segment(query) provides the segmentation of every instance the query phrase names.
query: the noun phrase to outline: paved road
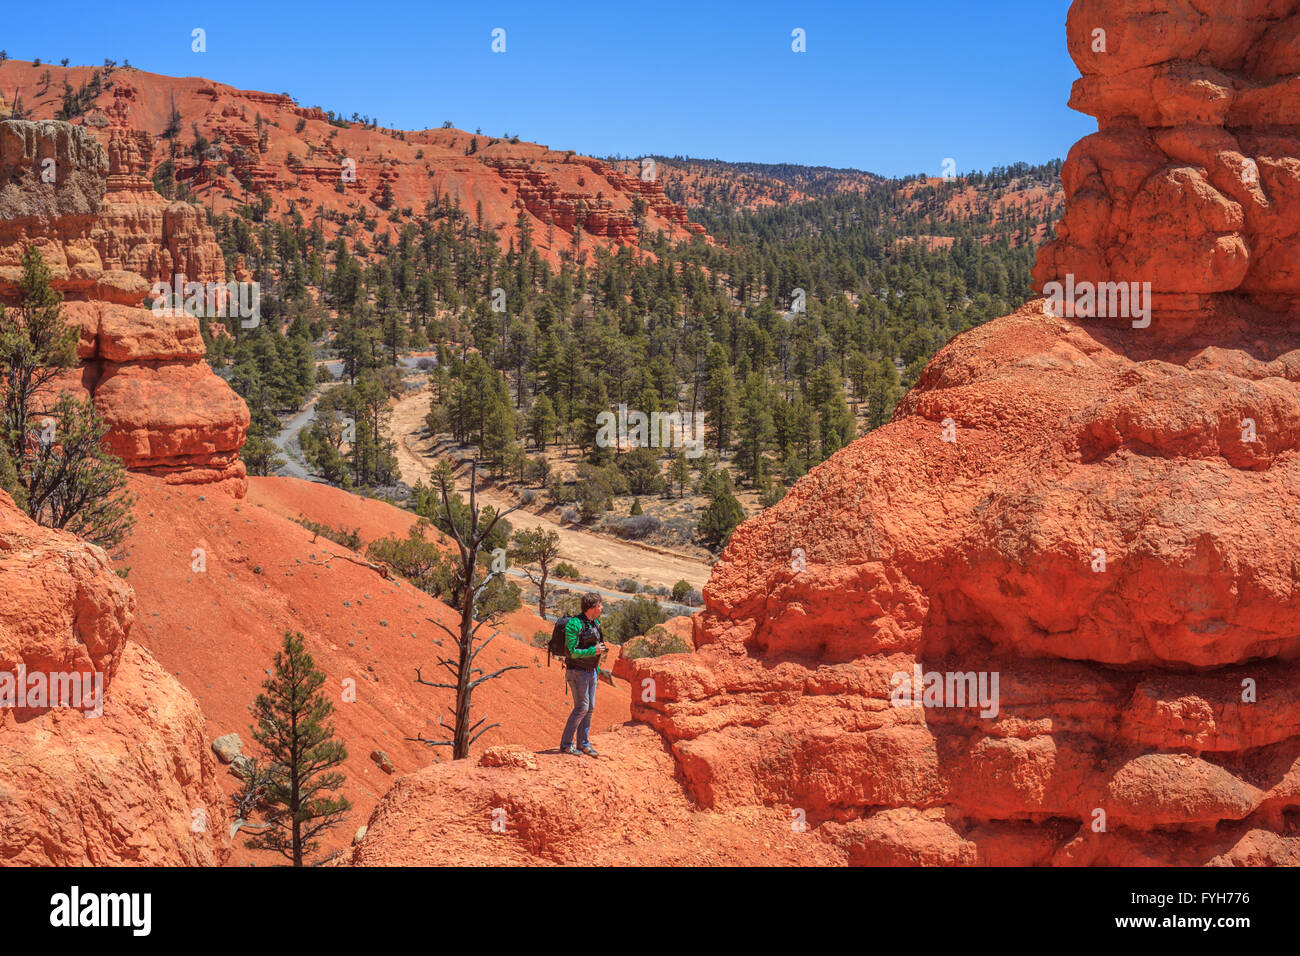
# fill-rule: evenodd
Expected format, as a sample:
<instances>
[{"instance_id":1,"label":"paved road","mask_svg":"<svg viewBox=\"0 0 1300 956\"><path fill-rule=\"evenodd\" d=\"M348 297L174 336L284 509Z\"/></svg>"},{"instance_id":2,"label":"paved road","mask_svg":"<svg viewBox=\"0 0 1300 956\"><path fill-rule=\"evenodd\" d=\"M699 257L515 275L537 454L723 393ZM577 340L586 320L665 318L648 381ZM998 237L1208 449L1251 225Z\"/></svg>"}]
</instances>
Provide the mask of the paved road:
<instances>
[{"instance_id":1,"label":"paved road","mask_svg":"<svg viewBox=\"0 0 1300 956\"><path fill-rule=\"evenodd\" d=\"M286 463L278 470L277 474L312 481L321 481L318 477L310 473L302 456L298 441L298 436L304 428L314 420L315 415L314 408L317 394L303 410L283 424L280 433L273 438L273 442L282 453Z\"/></svg>"}]
</instances>

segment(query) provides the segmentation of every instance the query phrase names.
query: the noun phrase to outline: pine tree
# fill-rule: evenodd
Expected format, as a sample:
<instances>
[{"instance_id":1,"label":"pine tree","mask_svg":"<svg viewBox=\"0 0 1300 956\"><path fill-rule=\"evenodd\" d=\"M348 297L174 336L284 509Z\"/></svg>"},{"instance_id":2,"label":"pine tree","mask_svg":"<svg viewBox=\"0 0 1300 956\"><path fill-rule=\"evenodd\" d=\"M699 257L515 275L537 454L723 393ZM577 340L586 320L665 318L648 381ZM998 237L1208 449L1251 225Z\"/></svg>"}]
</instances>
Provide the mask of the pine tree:
<instances>
[{"instance_id":1,"label":"pine tree","mask_svg":"<svg viewBox=\"0 0 1300 956\"><path fill-rule=\"evenodd\" d=\"M273 675L266 680L253 706L257 724L252 731L253 737L266 752L271 764L264 798L270 809L266 818L267 830L254 838L253 847L280 852L298 866L317 848L316 836L341 822L351 806L347 798L326 796L343 785L344 775L331 769L342 764L347 755L344 744L333 739L334 728L326 722L333 711L333 704L320 692L326 678L306 651L303 636L285 631L282 650L275 655Z\"/></svg>"},{"instance_id":2,"label":"pine tree","mask_svg":"<svg viewBox=\"0 0 1300 956\"><path fill-rule=\"evenodd\" d=\"M549 442L553 437L557 427L558 419L552 403L547 395L542 394L537 397L529 414L528 423L528 432L536 448L540 451L544 452Z\"/></svg>"},{"instance_id":3,"label":"pine tree","mask_svg":"<svg viewBox=\"0 0 1300 956\"><path fill-rule=\"evenodd\" d=\"M706 420L719 456L731 446L732 434L739 416L739 404L733 370L726 358L725 350L715 342L709 349L709 370L705 394Z\"/></svg>"},{"instance_id":4,"label":"pine tree","mask_svg":"<svg viewBox=\"0 0 1300 956\"><path fill-rule=\"evenodd\" d=\"M133 521L124 468L119 460L105 452L99 443L107 429L91 401L56 395L54 381L60 370L76 363L76 333L62 318L60 294L51 287L51 273L34 245L23 256L23 272L19 284L19 306L12 311L0 306L0 380L3 384L0 426L6 464L0 471L0 480L34 521L47 526L66 529L105 548L113 548L129 536Z\"/></svg>"},{"instance_id":5,"label":"pine tree","mask_svg":"<svg viewBox=\"0 0 1300 956\"><path fill-rule=\"evenodd\" d=\"M767 393L760 375L754 373L749 376L745 386L743 411L738 429L740 446L737 462L743 474L754 488L760 486L766 480L765 452L775 433L772 414L769 408Z\"/></svg>"},{"instance_id":6,"label":"pine tree","mask_svg":"<svg viewBox=\"0 0 1300 956\"><path fill-rule=\"evenodd\" d=\"M554 563L559 558L559 534L554 531L539 529L522 529L514 533L511 540L512 547L508 551L511 560L525 566L523 572L534 585L538 587L538 615L544 618L546 614L546 604L548 579ZM536 574L526 566L535 564L539 567Z\"/></svg>"}]
</instances>

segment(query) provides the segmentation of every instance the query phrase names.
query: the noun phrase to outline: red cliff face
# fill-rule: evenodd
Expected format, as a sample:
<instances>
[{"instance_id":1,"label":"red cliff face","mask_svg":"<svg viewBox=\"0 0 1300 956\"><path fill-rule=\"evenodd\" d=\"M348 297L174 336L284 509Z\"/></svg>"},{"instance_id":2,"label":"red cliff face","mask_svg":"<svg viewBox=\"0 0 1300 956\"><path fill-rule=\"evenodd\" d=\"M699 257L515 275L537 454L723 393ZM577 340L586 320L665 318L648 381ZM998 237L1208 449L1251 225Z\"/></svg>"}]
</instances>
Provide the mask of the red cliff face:
<instances>
[{"instance_id":1,"label":"red cliff face","mask_svg":"<svg viewBox=\"0 0 1300 956\"><path fill-rule=\"evenodd\" d=\"M171 153L178 180L194 188L201 200L219 213L268 200L273 217L297 211L309 219L321 215L326 236L336 236L336 217L362 210L377 220L376 231L394 236L407 215L420 214L435 197L454 202L484 228L495 228L503 248L521 242L521 222L529 231L532 245L552 264L571 254L589 253L594 244L609 248L636 245L641 236L662 232L672 241L703 234L703 227L688 220L686 211L667 199L660 183L628 175L599 160L537 144L446 128L406 131L348 123L332 124L322 109L298 107L287 95L244 90L198 77L168 77L120 67L101 77L102 91L78 122L93 128L124 126L156 144L156 152L139 169L146 176ZM92 79L90 67L41 66L10 60L0 66L6 96L17 94L38 117L53 117L61 104L44 82L44 73L51 73L50 88L59 89L65 81L78 88ZM192 123L212 143L208 155L198 162L185 149ZM180 117L180 138L169 140L164 137L174 108ZM577 245L574 231L580 221L583 227Z\"/></svg>"},{"instance_id":2,"label":"red cliff face","mask_svg":"<svg viewBox=\"0 0 1300 956\"><path fill-rule=\"evenodd\" d=\"M230 850L224 798L217 784L215 762L205 739L203 715L193 697L145 650L128 639L137 608L134 592L114 573L104 552L68 534L36 526L0 491L0 587L6 596L0 615L0 767L0 860L11 865L213 865L221 862ZM102 686L102 713L83 713L86 697L64 698L59 706L33 706L33 697L18 698L16 680L20 674L31 691L33 675L75 675L83 687Z\"/></svg>"},{"instance_id":3,"label":"red cliff face","mask_svg":"<svg viewBox=\"0 0 1300 956\"><path fill-rule=\"evenodd\" d=\"M130 468L185 483L222 482L225 489L241 497L246 489L245 469L238 457L250 421L246 405L203 361L205 350L195 317L165 314L141 307L155 281L171 283L177 273L189 282L219 282L225 278L221 251L200 210L183 202L166 203L142 174L150 161L150 137L118 126L101 131L107 151L82 128L55 121L0 121L0 244L0 301L14 301L25 248L35 244L53 273L55 287L65 294L64 317L80 329L79 368L63 377L64 388L92 399L110 427L103 444ZM54 182L41 178L48 169Z\"/></svg>"}]
</instances>

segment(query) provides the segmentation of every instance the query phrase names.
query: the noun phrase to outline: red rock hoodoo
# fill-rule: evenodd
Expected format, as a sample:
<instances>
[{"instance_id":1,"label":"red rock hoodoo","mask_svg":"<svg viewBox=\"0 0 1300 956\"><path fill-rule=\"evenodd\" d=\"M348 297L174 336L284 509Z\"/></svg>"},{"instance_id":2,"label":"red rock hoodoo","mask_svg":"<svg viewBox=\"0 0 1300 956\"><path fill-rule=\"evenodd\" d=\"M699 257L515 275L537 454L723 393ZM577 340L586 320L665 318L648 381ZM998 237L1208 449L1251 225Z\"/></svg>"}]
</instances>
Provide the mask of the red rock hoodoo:
<instances>
[{"instance_id":1,"label":"red rock hoodoo","mask_svg":"<svg viewBox=\"0 0 1300 956\"><path fill-rule=\"evenodd\" d=\"M1216 6L1181 0L1148 0L1120 5L1110 0L1075 0L1068 22L1069 51L1083 76L1075 83L1069 105L1098 119L1099 131L1077 143L1062 170L1068 209L1057 240L1041 251L1034 278L1041 284L1052 280L1149 282L1165 315L1177 313L1209 314L1221 303L1213 297L1232 293L1258 307L1285 313L1300 289L1300 136L1295 133L1300 102L1297 4L1288 0L1251 0Z\"/></svg>"},{"instance_id":2,"label":"red rock hoodoo","mask_svg":"<svg viewBox=\"0 0 1300 956\"><path fill-rule=\"evenodd\" d=\"M1064 169L1067 211L1058 239L1041 250L1036 281L1151 282L1151 319L1062 317L1044 298L956 338L937 355L888 423L808 473L779 504L740 526L714 569L694 631L696 653L629 661L633 715L662 733L700 825L742 821L765 859L905 865L1300 864L1300 567L1300 310L1294 297L1300 259L1300 102L1295 81L1300 5L1296 0L1243 0L1218 11L1190 0L1077 0L1069 16L1069 46L1082 71L1072 103L1098 116L1101 131L1077 144ZM569 863L576 839L607 847L610 821L553 823L557 809L524 789L526 773L486 767L430 770L406 778L379 807L354 862L437 861L438 845L417 850L428 807L474 822L523 791L538 805L511 805L513 842L478 828L450 836L457 858L510 863L521 848ZM654 836L645 859L675 839L673 862L715 862L717 839L693 847L684 825L675 837ZM634 727L596 736L596 746L625 758L645 752Z\"/></svg>"},{"instance_id":3,"label":"red rock hoodoo","mask_svg":"<svg viewBox=\"0 0 1300 956\"><path fill-rule=\"evenodd\" d=\"M145 176L151 149L150 135L121 127L106 128L107 151L83 128L56 121L0 121L0 301L13 301L25 250L35 244L53 273L55 287L65 294L64 316L80 329L79 368L62 381L67 390L90 397L111 428L103 441L129 468L184 483L219 482L238 497L246 491L245 469L238 457L250 419L245 403L203 361L205 350L197 320L188 314L159 314L142 306L154 281L172 282L175 274L194 282L222 282L225 270L221 252L199 209L182 202L166 203Z\"/></svg>"},{"instance_id":4,"label":"red rock hoodoo","mask_svg":"<svg viewBox=\"0 0 1300 956\"><path fill-rule=\"evenodd\" d=\"M7 684L0 719L0 865L210 865L222 862L230 850L223 794L217 784L215 762L204 735L204 718L194 698L144 649L128 639L137 606L134 592L114 573L105 552L66 533L36 526L0 491L0 587L7 597L0 611L0 672ZM102 713L93 717L63 698L59 706L15 707L14 703L32 703L32 697L18 698L15 679L22 674L30 691L37 673L54 685L53 675L77 676L87 688L102 680Z\"/></svg>"}]
</instances>

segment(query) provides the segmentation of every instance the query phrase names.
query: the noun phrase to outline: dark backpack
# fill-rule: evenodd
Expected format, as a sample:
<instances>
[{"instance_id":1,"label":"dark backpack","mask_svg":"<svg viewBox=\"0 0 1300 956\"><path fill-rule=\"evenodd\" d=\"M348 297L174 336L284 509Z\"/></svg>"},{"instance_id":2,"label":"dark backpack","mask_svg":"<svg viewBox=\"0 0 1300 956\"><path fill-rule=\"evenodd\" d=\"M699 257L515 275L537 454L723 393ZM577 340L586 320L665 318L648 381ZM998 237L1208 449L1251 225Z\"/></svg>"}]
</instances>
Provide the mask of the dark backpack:
<instances>
[{"instance_id":1,"label":"dark backpack","mask_svg":"<svg viewBox=\"0 0 1300 956\"><path fill-rule=\"evenodd\" d=\"M547 646L548 652L548 668L551 658L567 659L568 654L567 641L567 624L573 618L565 616L559 619L554 626L551 638Z\"/></svg>"}]
</instances>

